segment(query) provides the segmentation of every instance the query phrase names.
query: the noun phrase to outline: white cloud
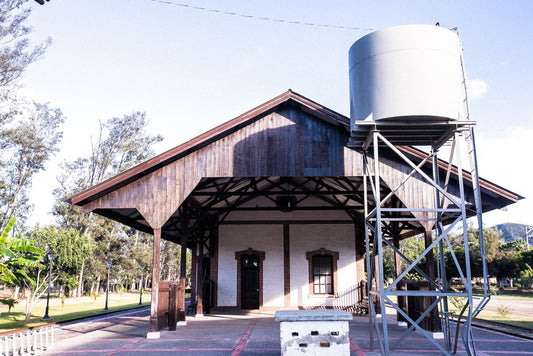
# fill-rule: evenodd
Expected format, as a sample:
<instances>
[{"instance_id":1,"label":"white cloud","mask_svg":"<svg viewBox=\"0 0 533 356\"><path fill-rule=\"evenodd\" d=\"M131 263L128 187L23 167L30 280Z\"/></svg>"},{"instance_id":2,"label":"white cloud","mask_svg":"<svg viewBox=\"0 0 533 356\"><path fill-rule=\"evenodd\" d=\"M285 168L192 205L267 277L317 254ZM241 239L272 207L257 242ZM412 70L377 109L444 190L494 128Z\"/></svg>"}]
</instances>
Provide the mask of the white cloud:
<instances>
[{"instance_id":1,"label":"white cloud","mask_svg":"<svg viewBox=\"0 0 533 356\"><path fill-rule=\"evenodd\" d=\"M527 128L511 128L513 129L502 130L497 137L489 137L482 135L477 135L476 140L480 176L527 198L517 203L510 205L506 212L502 211L493 212L486 216L487 226L505 222L515 222L533 225L533 217L531 213L533 209L533 200L527 199L533 197L533 189L530 183L531 176L533 176L533 165L529 164L528 157L533 150L533 143L531 139L533 133L533 129Z\"/></svg>"},{"instance_id":2,"label":"white cloud","mask_svg":"<svg viewBox=\"0 0 533 356\"><path fill-rule=\"evenodd\" d=\"M469 80L468 81L468 87L467 85L469 99L471 100L475 100L482 99L485 95L488 89L488 83L480 79L471 79Z\"/></svg>"}]
</instances>

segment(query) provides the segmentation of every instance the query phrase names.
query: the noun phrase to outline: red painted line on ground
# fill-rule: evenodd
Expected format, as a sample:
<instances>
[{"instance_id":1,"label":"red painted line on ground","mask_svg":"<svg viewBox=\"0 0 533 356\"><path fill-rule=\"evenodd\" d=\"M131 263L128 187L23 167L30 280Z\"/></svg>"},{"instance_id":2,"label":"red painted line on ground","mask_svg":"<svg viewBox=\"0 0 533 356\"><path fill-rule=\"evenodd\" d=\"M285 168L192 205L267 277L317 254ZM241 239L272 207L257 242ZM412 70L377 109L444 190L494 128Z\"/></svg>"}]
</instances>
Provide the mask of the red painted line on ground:
<instances>
[{"instance_id":1,"label":"red painted line on ground","mask_svg":"<svg viewBox=\"0 0 533 356\"><path fill-rule=\"evenodd\" d=\"M419 349L415 350L409 349L403 350L399 349L395 349L390 351L399 352L403 352L407 354L426 353L437 353L441 354L441 351L437 349L427 350L421 350ZM376 348L372 350L368 349L362 349L362 351L366 351L370 352L371 351L376 352L380 350Z\"/></svg>"},{"instance_id":2,"label":"red painted line on ground","mask_svg":"<svg viewBox=\"0 0 533 356\"><path fill-rule=\"evenodd\" d=\"M146 348L148 349L128 349L128 351L133 352L160 352L164 351L166 352L170 352L195 351L206 351L204 352L211 351L231 351L234 349L224 348L166 348L150 349Z\"/></svg>"},{"instance_id":3,"label":"red painted line on ground","mask_svg":"<svg viewBox=\"0 0 533 356\"><path fill-rule=\"evenodd\" d=\"M139 339L134 342L116 350L116 351L109 354L107 355L110 356L114 355L124 350L129 348L134 345L144 340L145 339Z\"/></svg>"},{"instance_id":4,"label":"red painted line on ground","mask_svg":"<svg viewBox=\"0 0 533 356\"><path fill-rule=\"evenodd\" d=\"M250 337L251 334L257 322L256 320L252 320L249 325L247 329L242 336L239 342L235 347L232 352L231 356L240 356L245 347L246 343Z\"/></svg>"},{"instance_id":5,"label":"red painted line on ground","mask_svg":"<svg viewBox=\"0 0 533 356\"><path fill-rule=\"evenodd\" d=\"M233 337L234 338L226 337L210 337L200 338L180 337L162 337L161 340L210 340L214 341L223 340L234 340L237 338Z\"/></svg>"},{"instance_id":6,"label":"red painted line on ground","mask_svg":"<svg viewBox=\"0 0 533 356\"><path fill-rule=\"evenodd\" d=\"M67 350L61 351L53 350L52 348L51 352L53 352L53 354L65 354L78 353L82 354L93 353L105 353L115 351L111 349L93 350Z\"/></svg>"},{"instance_id":7,"label":"red painted line on ground","mask_svg":"<svg viewBox=\"0 0 533 356\"><path fill-rule=\"evenodd\" d=\"M351 351L355 351L356 355L359 356L366 356L366 353L356 344L355 343L351 338L350 341L350 347Z\"/></svg>"}]
</instances>

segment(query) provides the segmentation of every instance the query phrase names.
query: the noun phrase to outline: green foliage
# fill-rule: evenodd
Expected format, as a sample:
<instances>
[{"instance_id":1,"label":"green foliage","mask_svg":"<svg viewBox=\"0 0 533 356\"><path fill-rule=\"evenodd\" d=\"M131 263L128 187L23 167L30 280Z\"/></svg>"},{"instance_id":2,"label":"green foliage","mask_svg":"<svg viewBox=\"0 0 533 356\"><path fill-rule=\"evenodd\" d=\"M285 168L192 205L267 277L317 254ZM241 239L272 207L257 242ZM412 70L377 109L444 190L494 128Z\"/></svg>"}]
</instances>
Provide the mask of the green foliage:
<instances>
[{"instance_id":1,"label":"green foliage","mask_svg":"<svg viewBox=\"0 0 533 356\"><path fill-rule=\"evenodd\" d=\"M511 241L504 243L500 243L500 250L503 251L522 251L527 250L527 247L526 242L522 239L518 239L516 240Z\"/></svg>"},{"instance_id":2,"label":"green foliage","mask_svg":"<svg viewBox=\"0 0 533 356\"><path fill-rule=\"evenodd\" d=\"M23 223L31 210L27 193L31 186L32 180L37 173L44 170L44 164L58 151L57 147L62 137L62 132L58 129L65 119L60 110L51 108L44 104L32 103L19 106L19 112L14 123L0 127L0 145L2 149L0 153L0 194L0 226L4 225L12 216L18 216Z\"/></svg>"},{"instance_id":3,"label":"green foliage","mask_svg":"<svg viewBox=\"0 0 533 356\"><path fill-rule=\"evenodd\" d=\"M54 250L56 254L54 261L54 273L57 277L56 282L68 291L74 289L78 283L77 277L81 271L83 265L92 255L95 248L94 242L87 236L82 234L77 229L65 229L54 226L43 227L37 226L30 231L29 235L42 246Z\"/></svg>"},{"instance_id":4,"label":"green foliage","mask_svg":"<svg viewBox=\"0 0 533 356\"><path fill-rule=\"evenodd\" d=\"M16 303L18 303L18 301L12 298L7 298L9 299L0 299L0 303L1 303L8 306L8 313L10 313L11 309L14 308Z\"/></svg>"},{"instance_id":5,"label":"green foliage","mask_svg":"<svg viewBox=\"0 0 533 356\"><path fill-rule=\"evenodd\" d=\"M35 281L28 275L28 268L42 268L40 261L44 255L44 251L34 246L31 240L16 238L10 238L9 233L15 224L16 220L13 216L10 220L0 235L0 280L12 285L21 285L23 281L35 285Z\"/></svg>"},{"instance_id":6,"label":"green foliage","mask_svg":"<svg viewBox=\"0 0 533 356\"><path fill-rule=\"evenodd\" d=\"M110 279L127 286L140 279L140 263L145 265L144 277L151 272L151 250L152 237L95 214L82 214L79 209L66 202L69 197L145 160L153 156L152 145L162 140L161 135L154 136L146 133L147 119L145 113L137 112L128 115L112 118L101 124L99 134L92 142L92 151L90 157L84 157L63 164L61 173L57 178L61 186L54 191L56 202L53 212L59 225L81 231L94 242L93 257L85 261L85 273L77 278L92 283L107 279L107 260L111 258Z\"/></svg>"},{"instance_id":7,"label":"green foliage","mask_svg":"<svg viewBox=\"0 0 533 356\"><path fill-rule=\"evenodd\" d=\"M24 6L27 0L2 0L0 3L0 38L0 52L1 56L0 65L0 86L3 90L4 97L7 95L6 90L16 87L17 82L28 66L39 58L44 52L49 44L50 40L33 48L29 39L29 35L33 29L25 24L31 12L31 8Z\"/></svg>"},{"instance_id":8,"label":"green foliage","mask_svg":"<svg viewBox=\"0 0 533 356\"><path fill-rule=\"evenodd\" d=\"M498 306L496 307L498 315L499 315L503 318L504 318L511 312L511 308L509 306L502 304L504 303L499 302Z\"/></svg>"},{"instance_id":9,"label":"green foliage","mask_svg":"<svg viewBox=\"0 0 533 356\"><path fill-rule=\"evenodd\" d=\"M27 0L1 0L0 5L0 104L0 162L0 229L15 215L19 221L23 225L32 208L28 201L27 192L36 173L44 169L44 163L56 150L57 143L61 137L57 127L64 121L61 112L57 109L51 109L45 104L39 104L18 96L19 80L30 64L43 55L50 41L33 46L30 40L31 27L26 24L32 8L26 6Z\"/></svg>"},{"instance_id":10,"label":"green foliage","mask_svg":"<svg viewBox=\"0 0 533 356\"><path fill-rule=\"evenodd\" d=\"M464 297L448 297L448 300L453 306L456 310L461 311L464 306L466 301ZM457 293L459 290L455 288L451 287L450 290Z\"/></svg>"},{"instance_id":11,"label":"green foliage","mask_svg":"<svg viewBox=\"0 0 533 356\"><path fill-rule=\"evenodd\" d=\"M520 272L520 281L523 287L531 287L533 284L533 271L532 267L528 264L525 264L525 269Z\"/></svg>"},{"instance_id":12,"label":"green foliage","mask_svg":"<svg viewBox=\"0 0 533 356\"><path fill-rule=\"evenodd\" d=\"M93 302L93 303L96 302L97 298L100 297L100 294L96 293L93 293L90 295L91 299L95 300Z\"/></svg>"}]
</instances>

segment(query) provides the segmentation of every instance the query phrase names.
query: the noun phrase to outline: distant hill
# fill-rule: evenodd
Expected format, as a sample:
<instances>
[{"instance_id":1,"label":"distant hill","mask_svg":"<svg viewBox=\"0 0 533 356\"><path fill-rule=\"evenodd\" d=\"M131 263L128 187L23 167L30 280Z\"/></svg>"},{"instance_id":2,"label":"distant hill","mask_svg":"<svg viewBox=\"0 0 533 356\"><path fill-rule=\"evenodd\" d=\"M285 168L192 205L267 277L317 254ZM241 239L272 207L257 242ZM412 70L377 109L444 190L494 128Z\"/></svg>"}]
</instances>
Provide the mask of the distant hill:
<instances>
[{"instance_id":1,"label":"distant hill","mask_svg":"<svg viewBox=\"0 0 533 356\"><path fill-rule=\"evenodd\" d=\"M513 241L519 239L524 239L526 235L526 231L528 231L529 246L533 246L533 227L528 225L521 224L515 223L506 223L502 224L499 224L492 227L501 231L502 233L502 238L503 242L508 242Z\"/></svg>"}]
</instances>

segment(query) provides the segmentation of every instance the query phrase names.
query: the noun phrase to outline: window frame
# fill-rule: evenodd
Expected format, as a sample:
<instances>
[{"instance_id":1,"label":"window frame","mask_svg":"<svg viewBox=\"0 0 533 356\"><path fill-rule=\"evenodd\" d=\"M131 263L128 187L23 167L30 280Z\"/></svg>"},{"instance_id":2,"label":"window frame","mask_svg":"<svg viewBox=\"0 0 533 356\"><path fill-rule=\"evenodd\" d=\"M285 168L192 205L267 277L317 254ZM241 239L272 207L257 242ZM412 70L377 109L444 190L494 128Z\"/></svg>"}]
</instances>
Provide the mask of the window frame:
<instances>
[{"instance_id":1,"label":"window frame","mask_svg":"<svg viewBox=\"0 0 533 356\"><path fill-rule=\"evenodd\" d=\"M312 251L306 253L306 257L308 261L309 287L309 296L332 297L337 297L338 295L337 267L337 263L339 258L339 253L335 251L332 251L322 248L318 250ZM329 256L331 259L332 284L331 293L325 292L327 293L316 293L314 280L315 280L314 268L313 263L314 257L320 257L322 256ZM325 285L327 286L327 282Z\"/></svg>"}]
</instances>

